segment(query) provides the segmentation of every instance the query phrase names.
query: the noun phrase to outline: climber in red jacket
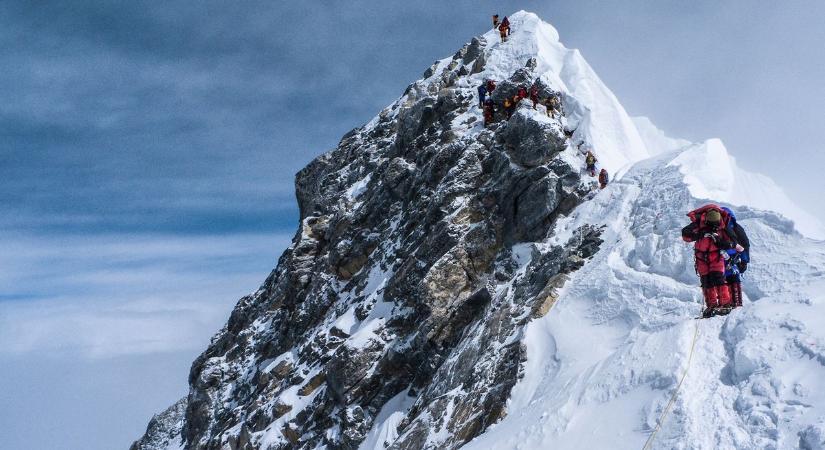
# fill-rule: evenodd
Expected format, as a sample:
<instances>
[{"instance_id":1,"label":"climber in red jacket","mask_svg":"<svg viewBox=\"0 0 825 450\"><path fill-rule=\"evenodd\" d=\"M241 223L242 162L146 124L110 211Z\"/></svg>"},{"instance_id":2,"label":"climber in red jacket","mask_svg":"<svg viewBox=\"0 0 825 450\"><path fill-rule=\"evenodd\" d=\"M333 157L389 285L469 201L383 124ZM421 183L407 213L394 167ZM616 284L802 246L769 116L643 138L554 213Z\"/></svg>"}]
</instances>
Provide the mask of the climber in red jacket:
<instances>
[{"instance_id":1,"label":"climber in red jacket","mask_svg":"<svg viewBox=\"0 0 825 450\"><path fill-rule=\"evenodd\" d=\"M733 241L726 233L727 219L727 213L715 204L709 204L687 213L692 222L682 229L683 240L687 242L694 242L695 269L700 278L706 308L703 312L703 317L729 313L732 306L730 293L725 280L725 256L728 249L741 247Z\"/></svg>"},{"instance_id":2,"label":"climber in red jacket","mask_svg":"<svg viewBox=\"0 0 825 450\"><path fill-rule=\"evenodd\" d=\"M609 181L609 178L608 173L605 168L602 168L599 174L598 180L600 185L600 189L604 189L607 185Z\"/></svg>"}]
</instances>

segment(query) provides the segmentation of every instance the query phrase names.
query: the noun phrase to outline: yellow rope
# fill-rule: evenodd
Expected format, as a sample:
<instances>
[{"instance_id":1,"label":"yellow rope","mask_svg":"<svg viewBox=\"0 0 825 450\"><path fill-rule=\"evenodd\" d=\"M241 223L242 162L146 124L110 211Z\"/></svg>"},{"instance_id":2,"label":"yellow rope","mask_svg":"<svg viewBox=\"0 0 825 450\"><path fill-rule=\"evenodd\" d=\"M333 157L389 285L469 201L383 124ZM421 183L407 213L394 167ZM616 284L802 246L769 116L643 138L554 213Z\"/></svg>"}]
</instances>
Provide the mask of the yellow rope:
<instances>
[{"instance_id":1,"label":"yellow rope","mask_svg":"<svg viewBox=\"0 0 825 450\"><path fill-rule=\"evenodd\" d=\"M660 429L673 404L679 393L690 367L697 339L699 327L699 320L697 319L693 338L690 349L686 368L671 398L659 419L656 426L644 445L643 450L648 450L653 442L656 435Z\"/></svg>"}]
</instances>

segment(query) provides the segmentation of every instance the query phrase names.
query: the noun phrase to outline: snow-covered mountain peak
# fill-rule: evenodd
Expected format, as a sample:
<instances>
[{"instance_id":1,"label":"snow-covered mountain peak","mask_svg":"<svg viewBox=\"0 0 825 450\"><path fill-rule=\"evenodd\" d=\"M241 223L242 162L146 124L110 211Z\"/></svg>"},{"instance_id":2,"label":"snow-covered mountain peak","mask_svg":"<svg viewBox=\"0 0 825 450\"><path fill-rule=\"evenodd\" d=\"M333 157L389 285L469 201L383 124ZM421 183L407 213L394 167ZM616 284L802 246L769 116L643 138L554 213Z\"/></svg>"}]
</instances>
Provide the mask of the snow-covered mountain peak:
<instances>
[{"instance_id":1,"label":"snow-covered mountain peak","mask_svg":"<svg viewBox=\"0 0 825 450\"><path fill-rule=\"evenodd\" d=\"M720 139L710 139L700 143L691 145L682 150L668 165L678 167L691 194L696 198L736 206L746 206L780 213L793 221L796 229L804 235L816 239L825 239L825 228L819 220L795 204L773 180L763 175L745 171L738 166L734 157L730 155Z\"/></svg>"},{"instance_id":2,"label":"snow-covered mountain peak","mask_svg":"<svg viewBox=\"0 0 825 450\"><path fill-rule=\"evenodd\" d=\"M622 172L631 164L651 155L632 120L615 96L576 49L569 49L560 42L557 30L532 12L519 11L509 17L512 33L503 41L498 29L491 29L467 45L482 53L482 58L468 76L456 80L455 86L473 88L488 79L500 81L510 79L517 70L522 69L531 61L529 81L539 80L551 89L562 94L567 126L575 132L572 140L575 145L591 146L602 164L612 173ZM438 60L418 83L420 89L433 84L445 70L455 66L455 57ZM473 47L477 43L480 49Z\"/></svg>"},{"instance_id":3,"label":"snow-covered mountain peak","mask_svg":"<svg viewBox=\"0 0 825 450\"><path fill-rule=\"evenodd\" d=\"M295 176L300 219L293 241L258 291L240 300L225 325L191 367L189 396L154 419L133 450L270 450L336 448L374 450L469 449L639 448L662 427L651 449L825 448L825 389L825 338L821 318L825 308L825 244L793 232L792 222L764 209L778 210L797 220L803 216L768 178L742 171L718 139L696 144L666 137L647 120L633 121L579 53L560 44L556 29L523 10L509 17L513 33L504 39L493 29L472 40L452 56L436 62L394 102L367 124L346 134L335 149L315 159ZM744 283L745 308L705 321L692 321L701 309L692 249L679 236L687 211L709 200L732 206L753 239L752 261ZM534 85L543 97L562 96L563 115L524 99L505 112L503 101ZM602 190L584 169L583 152L590 147L613 178ZM484 125L477 90L488 78L499 83L491 96L497 112Z\"/></svg>"}]
</instances>

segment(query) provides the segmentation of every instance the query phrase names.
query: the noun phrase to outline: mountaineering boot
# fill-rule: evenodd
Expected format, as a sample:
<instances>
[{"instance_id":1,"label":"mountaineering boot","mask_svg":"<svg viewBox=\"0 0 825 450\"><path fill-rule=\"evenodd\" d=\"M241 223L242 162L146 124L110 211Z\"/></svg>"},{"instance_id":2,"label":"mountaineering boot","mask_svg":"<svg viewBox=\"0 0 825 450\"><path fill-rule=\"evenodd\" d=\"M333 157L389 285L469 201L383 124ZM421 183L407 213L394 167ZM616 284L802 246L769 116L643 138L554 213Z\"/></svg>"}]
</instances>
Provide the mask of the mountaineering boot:
<instances>
[{"instance_id":1,"label":"mountaineering boot","mask_svg":"<svg viewBox=\"0 0 825 450\"><path fill-rule=\"evenodd\" d=\"M718 300L718 295L715 287L708 287L702 289L706 306L702 314L702 318L707 318L711 317L715 315L715 308L719 307Z\"/></svg>"},{"instance_id":2,"label":"mountaineering boot","mask_svg":"<svg viewBox=\"0 0 825 450\"><path fill-rule=\"evenodd\" d=\"M714 313L715 316L725 315L729 314L732 310L732 308L730 307L718 307L720 308L715 308Z\"/></svg>"}]
</instances>

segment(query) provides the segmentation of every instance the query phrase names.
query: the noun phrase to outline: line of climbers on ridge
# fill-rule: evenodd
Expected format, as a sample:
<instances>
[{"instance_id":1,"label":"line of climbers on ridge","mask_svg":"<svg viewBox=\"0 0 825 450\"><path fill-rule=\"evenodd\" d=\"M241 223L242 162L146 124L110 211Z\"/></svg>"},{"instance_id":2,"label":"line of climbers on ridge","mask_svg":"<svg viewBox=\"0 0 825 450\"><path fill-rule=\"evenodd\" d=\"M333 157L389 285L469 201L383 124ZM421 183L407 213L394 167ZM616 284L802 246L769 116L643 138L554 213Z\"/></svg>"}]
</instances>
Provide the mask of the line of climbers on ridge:
<instances>
[{"instance_id":1,"label":"line of climbers on ridge","mask_svg":"<svg viewBox=\"0 0 825 450\"><path fill-rule=\"evenodd\" d=\"M539 86L534 82L528 90L526 86L519 85L516 94L511 97L505 97L501 105L497 105L487 96L492 94L496 87L496 82L491 79L485 79L477 88L479 99L479 107L483 112L483 125L486 127L493 123L497 112L503 112L508 121L522 100L529 98L532 102L532 109L537 110L537 104L542 104L545 108L546 115L556 120L556 114L561 118L564 114L560 92L553 92L541 101L539 94ZM596 159L591 147L584 142L580 142L576 148L581 152L583 144L586 150L585 159L586 170L592 178L596 176ZM608 173L605 168L601 168L598 178L600 189L604 189L609 181ZM574 131L565 130L566 139L571 139ZM494 21L498 19L496 14Z\"/></svg>"},{"instance_id":2,"label":"line of climbers on ridge","mask_svg":"<svg viewBox=\"0 0 825 450\"><path fill-rule=\"evenodd\" d=\"M596 176L596 164L598 160L592 152L592 148L588 145L586 147L585 162L587 173L588 171L591 177ZM608 173L605 168L601 168L598 177L600 189L604 189L607 185L609 181Z\"/></svg>"},{"instance_id":3,"label":"line of climbers on ridge","mask_svg":"<svg viewBox=\"0 0 825 450\"><path fill-rule=\"evenodd\" d=\"M528 97L532 102L532 107L535 111L539 103L545 106L547 117L556 118L557 112L560 118L564 113L562 109L560 93L553 93L547 97L541 102L539 98L539 87L534 83L529 89L529 93L526 86L520 85L513 97L505 97L501 105L496 105L491 98L487 98L496 88L496 84L494 80L490 79L486 79L476 88L479 96L479 108L483 110L484 126L487 126L493 122L497 112L503 112L508 120L512 116L520 102Z\"/></svg>"},{"instance_id":4,"label":"line of climbers on ridge","mask_svg":"<svg viewBox=\"0 0 825 450\"><path fill-rule=\"evenodd\" d=\"M745 272L750 261L750 242L744 229L737 221L735 215L731 209L713 204L708 204L687 213L690 223L682 229L682 237L684 241L694 243L695 270L700 279L705 304L705 308L702 314L703 318L727 314L734 308L742 306L741 274Z\"/></svg>"},{"instance_id":5,"label":"line of climbers on ridge","mask_svg":"<svg viewBox=\"0 0 825 450\"><path fill-rule=\"evenodd\" d=\"M492 15L493 29L499 29L500 35L502 42L506 41L511 32L510 24L509 20L506 15L499 23L499 15L497 14Z\"/></svg>"},{"instance_id":6,"label":"line of climbers on ridge","mask_svg":"<svg viewBox=\"0 0 825 450\"><path fill-rule=\"evenodd\" d=\"M744 228L738 223L732 210L713 204L708 204L688 213L691 222L681 230L683 241L694 243L695 270L700 279L705 305L702 317L728 314L734 308L742 306L741 274L745 272L750 259L749 255L750 243ZM495 80L487 79L477 88L479 96L479 107L483 112L485 128L493 122L497 111L503 111L509 120L522 100L528 97L528 90L524 85L519 86L516 94L511 97L505 97L501 105L495 105L491 98L487 98L496 88ZM529 90L529 95L534 111L539 103L545 106L547 116L555 119L557 111L560 117L564 115L560 93L552 93L540 103L538 86L534 83ZM583 145L586 170L591 177L595 177L597 159L590 145L581 141L576 147L581 153ZM493 28L499 30L502 42L506 41L512 30L506 15L500 22L498 13L492 16ZM606 168L601 168L598 178L600 189L604 189L610 180ZM572 139L573 131L565 131L566 139Z\"/></svg>"}]
</instances>

